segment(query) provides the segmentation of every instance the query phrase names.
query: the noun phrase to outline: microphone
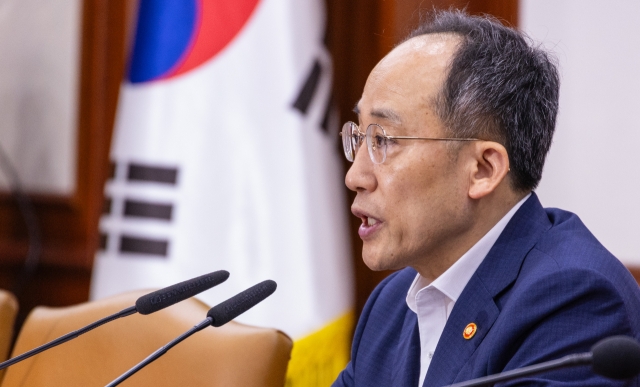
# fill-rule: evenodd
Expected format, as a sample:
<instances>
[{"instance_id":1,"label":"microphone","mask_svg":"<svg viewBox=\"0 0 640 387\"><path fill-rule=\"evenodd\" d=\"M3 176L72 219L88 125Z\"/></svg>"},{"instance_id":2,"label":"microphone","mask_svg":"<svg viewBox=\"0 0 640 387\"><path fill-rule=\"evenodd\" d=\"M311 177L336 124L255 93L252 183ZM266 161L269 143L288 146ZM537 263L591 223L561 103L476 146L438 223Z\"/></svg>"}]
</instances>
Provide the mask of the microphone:
<instances>
[{"instance_id":1,"label":"microphone","mask_svg":"<svg viewBox=\"0 0 640 387\"><path fill-rule=\"evenodd\" d=\"M237 317L262 301L275 292L277 285L275 281L271 280L266 280L251 287L213 307L207 313L207 317L195 326L156 351L126 372L108 384L106 387L112 387L116 386L164 354L170 349L193 334L211 325L215 327L219 327L227 323Z\"/></svg>"},{"instance_id":2,"label":"microphone","mask_svg":"<svg viewBox=\"0 0 640 387\"><path fill-rule=\"evenodd\" d=\"M145 315L153 313L187 299L226 281L230 275L227 271L221 270L204 275L149 293L138 298L135 303L135 307L138 313Z\"/></svg>"},{"instance_id":3,"label":"microphone","mask_svg":"<svg viewBox=\"0 0 640 387\"><path fill-rule=\"evenodd\" d=\"M614 336L600 341L593 346L591 351L592 355L592 369L594 373L613 379L621 380L633 377L640 373L640 346L636 340L631 337L625 336Z\"/></svg>"},{"instance_id":4,"label":"microphone","mask_svg":"<svg viewBox=\"0 0 640 387\"><path fill-rule=\"evenodd\" d=\"M472 387L483 386L562 368L591 364L593 373L609 378L621 380L630 378L640 373L640 345L633 337L623 336L614 336L600 340L592 347L590 352L567 355L562 358L501 373L450 385L445 387Z\"/></svg>"},{"instance_id":5,"label":"microphone","mask_svg":"<svg viewBox=\"0 0 640 387\"><path fill-rule=\"evenodd\" d=\"M272 294L276 290L277 286L276 282L272 280L265 280L217 305L208 310L207 317L212 319L211 325L215 327L220 327L248 310Z\"/></svg>"},{"instance_id":6,"label":"microphone","mask_svg":"<svg viewBox=\"0 0 640 387\"><path fill-rule=\"evenodd\" d=\"M0 363L0 370L1 370L37 354L66 342L111 321L137 313L144 315L153 313L198 294L215 286L220 284L228 279L229 275L227 271L221 270L184 281L139 297L136 301L135 305L122 310L79 329L71 332L22 354Z\"/></svg>"}]
</instances>

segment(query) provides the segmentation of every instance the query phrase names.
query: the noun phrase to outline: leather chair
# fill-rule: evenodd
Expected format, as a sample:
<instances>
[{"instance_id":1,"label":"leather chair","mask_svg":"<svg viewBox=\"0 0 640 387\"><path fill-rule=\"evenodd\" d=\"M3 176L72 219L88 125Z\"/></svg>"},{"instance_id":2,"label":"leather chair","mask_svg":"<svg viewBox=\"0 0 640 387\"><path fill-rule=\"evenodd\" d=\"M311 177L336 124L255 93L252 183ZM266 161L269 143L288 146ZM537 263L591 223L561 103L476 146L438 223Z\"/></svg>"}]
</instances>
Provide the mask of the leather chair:
<instances>
[{"instance_id":1,"label":"leather chair","mask_svg":"<svg viewBox=\"0 0 640 387\"><path fill-rule=\"evenodd\" d=\"M9 368L1 387L28 386L104 386L155 351L205 318L209 307L193 298L150 315L136 314L113 321L66 343L30 358ZM125 381L121 386L283 386L292 345L291 339L283 333L274 329L251 327L233 321L220 328L208 327L190 337L170 350L164 355ZM134 304L136 299L148 291L139 291L65 308L37 307L28 317L21 331L13 351L13 356L19 354Z\"/></svg>"},{"instance_id":2,"label":"leather chair","mask_svg":"<svg viewBox=\"0 0 640 387\"><path fill-rule=\"evenodd\" d=\"M18 302L12 293L0 289L0 361L3 361L7 359L13 338L13 333L15 320L18 310ZM4 373L4 370L0 372L0 381Z\"/></svg>"}]
</instances>

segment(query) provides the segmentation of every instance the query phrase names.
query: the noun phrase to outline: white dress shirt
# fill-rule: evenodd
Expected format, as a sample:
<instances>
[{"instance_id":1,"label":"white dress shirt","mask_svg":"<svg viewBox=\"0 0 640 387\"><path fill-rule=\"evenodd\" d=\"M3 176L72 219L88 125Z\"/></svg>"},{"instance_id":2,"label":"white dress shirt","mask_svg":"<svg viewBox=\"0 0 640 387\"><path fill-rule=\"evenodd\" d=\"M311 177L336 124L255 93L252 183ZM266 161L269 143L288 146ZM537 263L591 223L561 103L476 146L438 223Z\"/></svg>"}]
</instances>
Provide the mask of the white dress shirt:
<instances>
[{"instance_id":1,"label":"white dress shirt","mask_svg":"<svg viewBox=\"0 0 640 387\"><path fill-rule=\"evenodd\" d=\"M419 330L421 353L419 387L422 386L438 342L443 331L447 320L458 298L474 273L480 265L512 217L530 195L529 194L519 202L484 236L448 269L432 282L418 274L411 285L406 298L407 305L417 315Z\"/></svg>"}]
</instances>

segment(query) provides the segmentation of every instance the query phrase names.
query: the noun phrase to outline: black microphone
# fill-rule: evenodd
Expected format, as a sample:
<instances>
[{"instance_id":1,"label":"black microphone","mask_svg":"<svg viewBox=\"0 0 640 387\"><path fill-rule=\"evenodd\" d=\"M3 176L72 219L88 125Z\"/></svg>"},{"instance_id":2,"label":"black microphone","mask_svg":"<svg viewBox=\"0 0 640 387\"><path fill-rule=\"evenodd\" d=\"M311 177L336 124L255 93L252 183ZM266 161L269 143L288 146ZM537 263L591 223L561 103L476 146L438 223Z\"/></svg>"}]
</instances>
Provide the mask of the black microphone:
<instances>
[{"instance_id":1,"label":"black microphone","mask_svg":"<svg viewBox=\"0 0 640 387\"><path fill-rule=\"evenodd\" d=\"M253 286L221 303L213 307L208 311L207 316L212 319L211 325L215 327L220 327L248 310L272 294L276 290L277 286L276 282L271 280L267 280Z\"/></svg>"},{"instance_id":2,"label":"black microphone","mask_svg":"<svg viewBox=\"0 0 640 387\"><path fill-rule=\"evenodd\" d=\"M568 355L558 359L505 372L450 385L445 387L472 387L483 386L562 368L591 364L593 373L613 379L628 379L640 373L640 345L633 337L623 336L613 336L601 340L592 347L590 352Z\"/></svg>"},{"instance_id":3,"label":"black microphone","mask_svg":"<svg viewBox=\"0 0 640 387\"><path fill-rule=\"evenodd\" d=\"M106 387L112 387L116 386L164 354L170 349L193 334L211 325L218 328L237 317L262 301L275 292L277 285L275 281L271 280L266 280L251 287L213 307L209 310L205 319L186 332L181 335L156 351L126 372L108 384Z\"/></svg>"},{"instance_id":4,"label":"black microphone","mask_svg":"<svg viewBox=\"0 0 640 387\"><path fill-rule=\"evenodd\" d=\"M222 283L228 279L229 275L227 271L222 270L200 276L150 293L142 296L136 300L135 305L137 312L144 315L150 314L182 301Z\"/></svg>"},{"instance_id":5,"label":"black microphone","mask_svg":"<svg viewBox=\"0 0 640 387\"><path fill-rule=\"evenodd\" d=\"M625 336L614 336L602 340L595 344L591 349L592 357L592 369L594 373L604 376L608 378L621 380L633 377L640 373L640 346L636 340L631 337Z\"/></svg>"},{"instance_id":6,"label":"black microphone","mask_svg":"<svg viewBox=\"0 0 640 387\"><path fill-rule=\"evenodd\" d=\"M116 319L138 313L145 315L150 314L196 295L215 286L220 284L228 279L229 275L227 271L221 270L184 281L179 283L150 293L142 296L137 299L135 305L122 310L79 329L71 332L40 346L15 357L0 363L0 370L10 366L44 351L66 342L100 326Z\"/></svg>"}]
</instances>

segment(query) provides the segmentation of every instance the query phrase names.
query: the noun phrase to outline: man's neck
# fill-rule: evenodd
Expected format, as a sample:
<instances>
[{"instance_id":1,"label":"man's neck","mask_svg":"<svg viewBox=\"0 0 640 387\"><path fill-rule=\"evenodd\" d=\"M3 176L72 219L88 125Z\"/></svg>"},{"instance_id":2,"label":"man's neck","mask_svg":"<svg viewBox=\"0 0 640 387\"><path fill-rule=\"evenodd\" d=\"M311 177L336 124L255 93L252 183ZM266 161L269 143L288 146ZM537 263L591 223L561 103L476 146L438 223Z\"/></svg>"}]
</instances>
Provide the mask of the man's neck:
<instances>
[{"instance_id":1,"label":"man's neck","mask_svg":"<svg viewBox=\"0 0 640 387\"><path fill-rule=\"evenodd\" d=\"M496 193L470 204L469 227L447 243L441 246L439 253L430 254L425 260L424 265L420 264L413 266L422 276L432 281L436 279L450 267L459 259L492 229L503 217L530 192L516 193L509 189Z\"/></svg>"}]
</instances>

